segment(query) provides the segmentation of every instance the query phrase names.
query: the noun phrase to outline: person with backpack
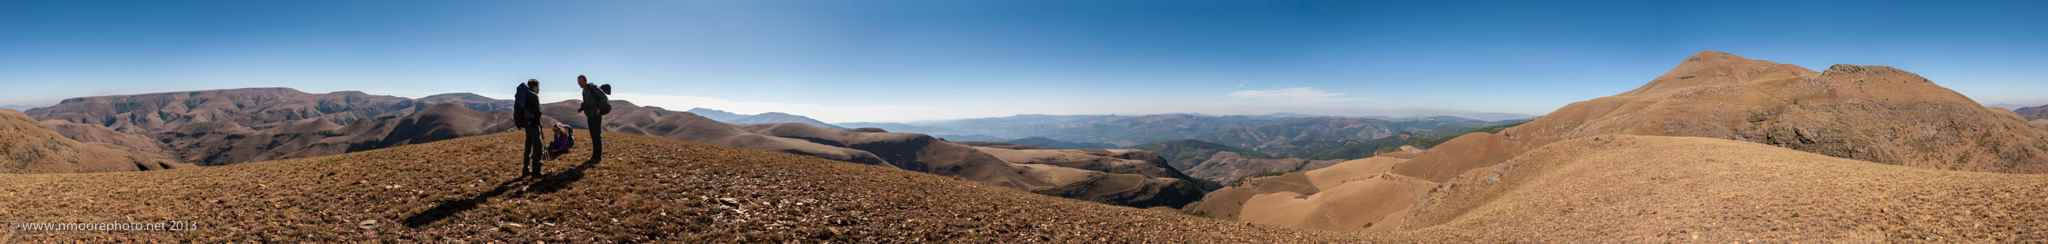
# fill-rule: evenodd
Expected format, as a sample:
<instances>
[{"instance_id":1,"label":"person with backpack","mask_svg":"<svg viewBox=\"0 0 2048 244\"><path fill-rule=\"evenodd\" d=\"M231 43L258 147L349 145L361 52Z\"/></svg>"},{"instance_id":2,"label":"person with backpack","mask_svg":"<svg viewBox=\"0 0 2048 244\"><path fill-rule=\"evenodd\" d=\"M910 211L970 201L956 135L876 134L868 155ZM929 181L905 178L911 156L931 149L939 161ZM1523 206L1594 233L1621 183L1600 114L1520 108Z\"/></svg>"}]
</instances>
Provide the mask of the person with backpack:
<instances>
[{"instance_id":1,"label":"person with backpack","mask_svg":"<svg viewBox=\"0 0 2048 244\"><path fill-rule=\"evenodd\" d=\"M573 134L568 126L559 122L554 122L548 126L553 135L552 141L547 144L545 156L547 160L553 160L569 152L574 147Z\"/></svg>"},{"instance_id":2,"label":"person with backpack","mask_svg":"<svg viewBox=\"0 0 2048 244\"><path fill-rule=\"evenodd\" d=\"M591 161L602 161L603 149L602 133L604 129L603 116L609 113L611 109L608 98L612 88L608 85L597 85L589 83L586 76L580 75L576 78L582 90L583 100L578 112L584 113L587 119L591 140L592 156Z\"/></svg>"},{"instance_id":3,"label":"person with backpack","mask_svg":"<svg viewBox=\"0 0 2048 244\"><path fill-rule=\"evenodd\" d=\"M540 176L542 172L542 163L544 150L541 141L541 114L538 95L539 82L535 79L530 79L524 83L518 86L515 95L515 101L513 117L514 125L524 130L524 138L522 166L522 177Z\"/></svg>"}]
</instances>

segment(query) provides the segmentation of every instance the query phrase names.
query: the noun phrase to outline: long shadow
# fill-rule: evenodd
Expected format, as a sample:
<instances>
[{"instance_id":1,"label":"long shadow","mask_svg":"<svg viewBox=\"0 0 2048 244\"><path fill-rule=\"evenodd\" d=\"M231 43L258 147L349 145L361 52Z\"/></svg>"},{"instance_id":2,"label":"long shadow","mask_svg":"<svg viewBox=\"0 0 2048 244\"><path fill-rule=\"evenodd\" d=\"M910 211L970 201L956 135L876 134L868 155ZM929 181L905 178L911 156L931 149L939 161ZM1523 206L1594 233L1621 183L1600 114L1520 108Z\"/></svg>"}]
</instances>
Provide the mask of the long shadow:
<instances>
[{"instance_id":1,"label":"long shadow","mask_svg":"<svg viewBox=\"0 0 2048 244\"><path fill-rule=\"evenodd\" d=\"M403 221L408 228L419 228L451 217L456 214L474 209L488 200L511 192L515 197L530 193L546 194L558 191L565 188L572 183L582 180L587 170L596 166L602 160L592 159L567 170L542 176L538 181L523 177L504 182L492 189L464 199L444 201L434 207L413 215ZM511 190L524 188L516 193Z\"/></svg>"},{"instance_id":2,"label":"long shadow","mask_svg":"<svg viewBox=\"0 0 2048 244\"><path fill-rule=\"evenodd\" d=\"M587 170L594 167L602 161L600 159L594 158L569 169L543 177L540 181L535 182L524 191L514 194L521 195L525 193L538 193L542 194L551 193L564 189L571 183L579 181L583 179Z\"/></svg>"}]
</instances>

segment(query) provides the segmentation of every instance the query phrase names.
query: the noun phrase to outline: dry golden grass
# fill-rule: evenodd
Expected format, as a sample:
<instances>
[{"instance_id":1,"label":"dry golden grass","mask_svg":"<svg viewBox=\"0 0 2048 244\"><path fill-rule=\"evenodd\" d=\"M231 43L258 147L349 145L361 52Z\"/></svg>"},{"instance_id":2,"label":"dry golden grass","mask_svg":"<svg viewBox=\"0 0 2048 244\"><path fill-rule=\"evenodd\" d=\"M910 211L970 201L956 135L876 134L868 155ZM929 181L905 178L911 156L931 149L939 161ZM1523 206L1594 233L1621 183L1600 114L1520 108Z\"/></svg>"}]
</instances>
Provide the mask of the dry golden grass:
<instances>
[{"instance_id":1,"label":"dry golden grass","mask_svg":"<svg viewBox=\"0 0 2048 244\"><path fill-rule=\"evenodd\" d=\"M1879 242L1918 241L1957 242L2048 242L2048 189L2048 176L1935 170L1846 159L1746 142L1705 138L1612 135L1554 143L1502 164L1468 172L1438 188L1414 213L1409 225L1422 228L1406 234L1475 242L1599 240L1630 242L1661 242L1684 241L1720 242L1753 240Z\"/></svg>"}]
</instances>

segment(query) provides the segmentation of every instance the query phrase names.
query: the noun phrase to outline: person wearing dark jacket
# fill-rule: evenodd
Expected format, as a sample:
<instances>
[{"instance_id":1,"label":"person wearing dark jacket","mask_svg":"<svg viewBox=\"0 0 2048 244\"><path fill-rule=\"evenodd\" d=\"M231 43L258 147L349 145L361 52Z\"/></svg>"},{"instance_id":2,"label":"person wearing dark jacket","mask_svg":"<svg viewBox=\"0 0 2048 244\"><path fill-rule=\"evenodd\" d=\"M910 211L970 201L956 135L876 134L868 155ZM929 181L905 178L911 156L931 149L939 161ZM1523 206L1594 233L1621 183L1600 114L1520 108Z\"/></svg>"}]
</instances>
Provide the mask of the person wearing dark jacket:
<instances>
[{"instance_id":1,"label":"person wearing dark jacket","mask_svg":"<svg viewBox=\"0 0 2048 244\"><path fill-rule=\"evenodd\" d=\"M591 141L592 155L591 161L602 161L603 149L602 133L604 129L603 116L612 111L607 98L610 92L609 85L600 86L589 83L586 76L579 75L577 79L582 91L582 104L578 111L584 114L587 119Z\"/></svg>"},{"instance_id":2,"label":"person wearing dark jacket","mask_svg":"<svg viewBox=\"0 0 2048 244\"><path fill-rule=\"evenodd\" d=\"M530 78L527 82L518 86L516 91L513 118L515 126L525 130L525 142L523 147L522 176L539 176L542 172L542 161L545 150L541 142L541 110L538 95L539 81Z\"/></svg>"}]
</instances>

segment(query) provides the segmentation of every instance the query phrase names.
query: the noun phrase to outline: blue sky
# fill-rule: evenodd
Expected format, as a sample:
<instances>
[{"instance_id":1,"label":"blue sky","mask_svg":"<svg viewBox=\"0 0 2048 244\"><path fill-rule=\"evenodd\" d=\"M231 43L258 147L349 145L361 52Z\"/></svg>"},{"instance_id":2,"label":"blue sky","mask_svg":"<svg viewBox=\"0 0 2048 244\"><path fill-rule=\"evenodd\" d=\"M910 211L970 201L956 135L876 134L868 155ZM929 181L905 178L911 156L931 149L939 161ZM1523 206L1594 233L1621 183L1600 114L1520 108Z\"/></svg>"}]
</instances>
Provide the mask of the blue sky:
<instances>
[{"instance_id":1,"label":"blue sky","mask_svg":"<svg viewBox=\"0 0 2048 244\"><path fill-rule=\"evenodd\" d=\"M1834 63L1883 64L1911 70L1987 104L2048 104L2048 26L2048 5L2037 1L1687 1L1411 1L648 1L367 1L275 1L0 1L0 31L0 104L45 105L66 97L248 87L292 87L311 92L350 90L413 97L450 92L473 92L502 98L518 80L541 78L551 98L568 99L573 76L582 73L620 88L617 97L678 110L701 106L746 113L790 111L830 121L901 121L1028 114L1146 114L1150 113L1400 115L1482 112L1541 114L1571 102L1614 94L1641 85L1693 53L1710 49L1820 69Z\"/></svg>"}]
</instances>

